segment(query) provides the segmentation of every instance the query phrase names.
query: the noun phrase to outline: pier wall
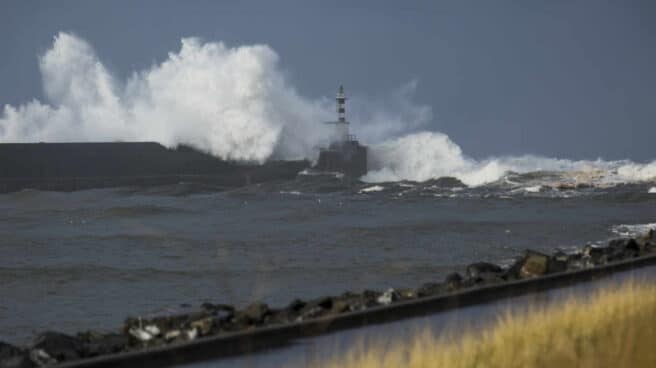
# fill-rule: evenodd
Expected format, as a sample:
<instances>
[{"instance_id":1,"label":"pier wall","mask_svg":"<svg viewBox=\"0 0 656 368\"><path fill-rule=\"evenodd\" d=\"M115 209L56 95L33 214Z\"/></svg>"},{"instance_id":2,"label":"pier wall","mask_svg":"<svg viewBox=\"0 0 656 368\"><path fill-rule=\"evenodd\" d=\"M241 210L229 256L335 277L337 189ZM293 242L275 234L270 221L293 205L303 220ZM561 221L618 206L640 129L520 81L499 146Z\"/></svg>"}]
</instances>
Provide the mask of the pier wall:
<instances>
[{"instance_id":1,"label":"pier wall","mask_svg":"<svg viewBox=\"0 0 656 368\"><path fill-rule=\"evenodd\" d=\"M151 142L113 142L111 143L32 143L0 144L0 192L9 192L26 189L69 191L81 189L131 185L163 185L181 182L190 182L232 187L273 180L281 180L294 178L298 172L310 166L308 161L273 161L262 164L245 164L226 161L185 146L169 149L157 143Z\"/></svg>"}]
</instances>

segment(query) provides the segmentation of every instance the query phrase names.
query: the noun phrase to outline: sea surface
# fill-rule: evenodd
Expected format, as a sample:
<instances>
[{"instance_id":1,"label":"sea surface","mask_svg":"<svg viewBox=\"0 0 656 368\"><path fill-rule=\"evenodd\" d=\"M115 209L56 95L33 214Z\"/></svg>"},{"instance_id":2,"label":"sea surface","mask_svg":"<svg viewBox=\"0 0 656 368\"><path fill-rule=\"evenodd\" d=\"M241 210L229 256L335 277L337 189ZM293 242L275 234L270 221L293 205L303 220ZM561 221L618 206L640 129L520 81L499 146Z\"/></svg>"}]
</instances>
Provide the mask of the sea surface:
<instances>
[{"instance_id":1,"label":"sea surface","mask_svg":"<svg viewBox=\"0 0 656 368\"><path fill-rule=\"evenodd\" d=\"M119 328L126 316L149 316L189 311L206 301L244 306L254 301L264 301L273 306L283 306L295 298L307 299L352 290L410 287L442 279L448 272L461 271L466 264L482 260L506 264L527 248L549 252L559 247L565 250L656 227L656 194L649 193L654 183L620 184L609 186L554 185L554 173L536 173L509 178L472 189L451 180L366 184L328 175L302 175L294 181L257 185L225 191L187 183L153 188L112 188L64 193L27 190L0 195L0 340L26 345L39 331L54 330L72 333L88 329L111 330Z\"/></svg>"}]
</instances>

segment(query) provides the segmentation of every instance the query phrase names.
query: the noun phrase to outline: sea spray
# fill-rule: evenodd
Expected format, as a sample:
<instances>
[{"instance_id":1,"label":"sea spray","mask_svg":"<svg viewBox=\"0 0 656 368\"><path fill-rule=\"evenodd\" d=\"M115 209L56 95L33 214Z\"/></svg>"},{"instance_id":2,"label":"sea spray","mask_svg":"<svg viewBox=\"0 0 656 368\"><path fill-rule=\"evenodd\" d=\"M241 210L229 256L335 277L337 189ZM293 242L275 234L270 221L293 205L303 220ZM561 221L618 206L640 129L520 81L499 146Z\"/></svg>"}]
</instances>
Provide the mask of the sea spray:
<instances>
[{"instance_id":1,"label":"sea spray","mask_svg":"<svg viewBox=\"0 0 656 368\"><path fill-rule=\"evenodd\" d=\"M183 38L179 52L171 52L166 60L144 71L136 72L124 83L117 81L98 59L90 44L70 33L59 33L54 39L53 45L39 60L47 104L35 101L16 107L6 105L0 119L0 142L117 141L155 141L170 147L187 144L225 159L261 162L276 154L286 158L310 157L319 143L329 135L325 126L319 123L332 117L332 106L301 97L288 85L279 69L277 54L265 44L231 48L221 43L205 43L193 38Z\"/></svg>"},{"instance_id":2,"label":"sea spray","mask_svg":"<svg viewBox=\"0 0 656 368\"><path fill-rule=\"evenodd\" d=\"M248 45L230 47L221 42L204 42L195 38L182 38L180 50L169 53L165 59L145 70L136 71L125 81L119 80L109 72L86 41L71 33L61 32L54 37L53 45L38 59L46 101L34 100L19 106L6 105L0 115L0 142L154 141L171 148L183 143L227 160L263 162L268 159L316 159L319 146L326 146L332 138L332 129L323 122L335 120L334 102L328 98L312 99L301 96L286 79L279 65L279 56L268 45ZM372 143L425 126L432 118L431 108L411 102L418 83L413 80L379 99L354 96L351 111L355 132Z\"/></svg>"}]
</instances>

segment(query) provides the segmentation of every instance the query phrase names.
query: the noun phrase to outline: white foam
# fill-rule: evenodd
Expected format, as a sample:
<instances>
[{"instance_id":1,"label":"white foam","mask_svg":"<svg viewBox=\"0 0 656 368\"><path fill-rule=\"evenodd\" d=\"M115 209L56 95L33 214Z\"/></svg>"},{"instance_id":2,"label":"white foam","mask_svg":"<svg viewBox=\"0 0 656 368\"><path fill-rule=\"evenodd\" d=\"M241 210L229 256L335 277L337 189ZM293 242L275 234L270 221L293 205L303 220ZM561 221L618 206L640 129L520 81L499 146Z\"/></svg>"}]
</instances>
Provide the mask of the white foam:
<instances>
[{"instance_id":1,"label":"white foam","mask_svg":"<svg viewBox=\"0 0 656 368\"><path fill-rule=\"evenodd\" d=\"M656 223L648 223L644 224L622 224L614 226L611 229L612 232L620 236L626 237L631 236L636 236L641 235L646 233L650 230L656 230Z\"/></svg>"},{"instance_id":2,"label":"white foam","mask_svg":"<svg viewBox=\"0 0 656 368\"><path fill-rule=\"evenodd\" d=\"M537 186L526 187L523 189L527 192L532 193L537 193L541 191L543 187L542 185L535 185Z\"/></svg>"},{"instance_id":3,"label":"white foam","mask_svg":"<svg viewBox=\"0 0 656 368\"><path fill-rule=\"evenodd\" d=\"M339 172L325 171L321 171L313 169L304 169L298 173L298 175L311 176L332 176L338 179L342 179L344 176L344 174Z\"/></svg>"},{"instance_id":4,"label":"white foam","mask_svg":"<svg viewBox=\"0 0 656 368\"><path fill-rule=\"evenodd\" d=\"M653 180L656 176L656 161L646 164L639 164L628 162L617 168L617 175L621 178L625 179L628 181L646 181Z\"/></svg>"},{"instance_id":5,"label":"white foam","mask_svg":"<svg viewBox=\"0 0 656 368\"><path fill-rule=\"evenodd\" d=\"M376 185L362 189L358 192L362 193L377 192L384 190L384 187L377 185Z\"/></svg>"},{"instance_id":6,"label":"white foam","mask_svg":"<svg viewBox=\"0 0 656 368\"><path fill-rule=\"evenodd\" d=\"M297 196L303 194L299 191L280 191L280 194L286 195L285 194L289 195L293 195Z\"/></svg>"}]
</instances>

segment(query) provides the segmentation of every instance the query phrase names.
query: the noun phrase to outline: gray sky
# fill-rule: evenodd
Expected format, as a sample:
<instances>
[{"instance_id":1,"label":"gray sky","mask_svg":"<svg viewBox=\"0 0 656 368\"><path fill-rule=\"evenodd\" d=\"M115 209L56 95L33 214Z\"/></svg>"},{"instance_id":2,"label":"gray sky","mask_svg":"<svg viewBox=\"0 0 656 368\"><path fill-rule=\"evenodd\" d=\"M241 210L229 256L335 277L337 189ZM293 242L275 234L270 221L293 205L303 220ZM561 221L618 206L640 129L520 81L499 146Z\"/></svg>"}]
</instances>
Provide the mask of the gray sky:
<instances>
[{"instance_id":1,"label":"gray sky","mask_svg":"<svg viewBox=\"0 0 656 368\"><path fill-rule=\"evenodd\" d=\"M120 79L164 59L169 51L178 50L181 37L197 36L209 41L223 41L230 45L267 43L279 54L282 67L302 95L310 97L332 96L338 83L343 82L351 93L373 96L393 90L413 79L419 81L415 102L431 106L435 117L429 129L444 132L463 148L465 153L479 158L492 155L529 153L578 159L632 159L642 161L656 159L656 72L656 2L647 0L621 1L590 0L536 1L303 1L116 1L48 1L4 0L0 5L0 104L17 105L43 96L37 56L49 48L57 31L71 31L91 43L105 65Z\"/></svg>"}]
</instances>

